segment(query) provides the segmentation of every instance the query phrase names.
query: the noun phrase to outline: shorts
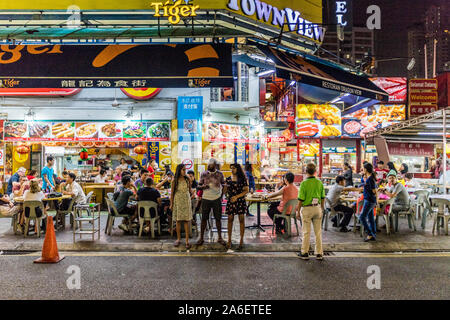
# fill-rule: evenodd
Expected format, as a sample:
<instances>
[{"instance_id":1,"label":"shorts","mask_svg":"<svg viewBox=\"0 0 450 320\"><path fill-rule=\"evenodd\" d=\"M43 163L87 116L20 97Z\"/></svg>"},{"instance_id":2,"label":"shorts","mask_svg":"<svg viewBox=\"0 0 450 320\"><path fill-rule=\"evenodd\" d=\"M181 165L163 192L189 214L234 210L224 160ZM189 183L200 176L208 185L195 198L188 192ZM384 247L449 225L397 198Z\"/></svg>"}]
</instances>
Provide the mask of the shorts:
<instances>
[{"instance_id":1,"label":"shorts","mask_svg":"<svg viewBox=\"0 0 450 320\"><path fill-rule=\"evenodd\" d=\"M201 206L202 218L203 222L209 219L210 212L212 208L213 212L213 215L216 220L220 220L222 216L222 203L221 198L219 198L215 200L210 200L202 199Z\"/></svg>"},{"instance_id":2,"label":"shorts","mask_svg":"<svg viewBox=\"0 0 450 320\"><path fill-rule=\"evenodd\" d=\"M120 215L124 215L133 216L136 212L136 206L131 206L127 205L124 209L121 209L123 210L119 212Z\"/></svg>"}]
</instances>

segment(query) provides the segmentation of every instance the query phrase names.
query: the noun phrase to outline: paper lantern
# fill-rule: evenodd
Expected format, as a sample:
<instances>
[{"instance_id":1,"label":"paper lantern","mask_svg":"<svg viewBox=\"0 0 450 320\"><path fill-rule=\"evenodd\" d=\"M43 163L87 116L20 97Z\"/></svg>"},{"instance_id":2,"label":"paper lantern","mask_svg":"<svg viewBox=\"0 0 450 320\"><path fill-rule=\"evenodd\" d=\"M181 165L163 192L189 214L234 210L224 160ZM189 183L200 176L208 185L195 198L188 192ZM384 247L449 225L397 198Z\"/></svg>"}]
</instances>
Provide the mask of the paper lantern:
<instances>
[{"instance_id":1,"label":"paper lantern","mask_svg":"<svg viewBox=\"0 0 450 320\"><path fill-rule=\"evenodd\" d=\"M88 153L86 148L83 148L79 154L81 161L87 161L88 159Z\"/></svg>"},{"instance_id":2,"label":"paper lantern","mask_svg":"<svg viewBox=\"0 0 450 320\"><path fill-rule=\"evenodd\" d=\"M146 154L148 150L147 149L146 147L142 145L139 145L135 147L134 150L135 153L140 155L145 154Z\"/></svg>"}]
</instances>

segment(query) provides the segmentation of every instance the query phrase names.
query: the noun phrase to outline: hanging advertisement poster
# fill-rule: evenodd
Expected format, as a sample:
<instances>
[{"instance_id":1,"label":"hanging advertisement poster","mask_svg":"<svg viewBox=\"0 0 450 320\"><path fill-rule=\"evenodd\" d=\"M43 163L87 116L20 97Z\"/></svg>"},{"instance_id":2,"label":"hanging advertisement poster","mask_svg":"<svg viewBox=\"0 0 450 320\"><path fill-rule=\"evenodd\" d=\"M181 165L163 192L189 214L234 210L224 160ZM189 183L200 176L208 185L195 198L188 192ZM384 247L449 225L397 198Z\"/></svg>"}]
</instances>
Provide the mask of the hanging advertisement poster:
<instances>
[{"instance_id":1,"label":"hanging advertisement poster","mask_svg":"<svg viewBox=\"0 0 450 320\"><path fill-rule=\"evenodd\" d=\"M333 137L341 137L341 113L340 109L332 105L326 105L302 104L297 106L296 136L304 138Z\"/></svg>"}]
</instances>

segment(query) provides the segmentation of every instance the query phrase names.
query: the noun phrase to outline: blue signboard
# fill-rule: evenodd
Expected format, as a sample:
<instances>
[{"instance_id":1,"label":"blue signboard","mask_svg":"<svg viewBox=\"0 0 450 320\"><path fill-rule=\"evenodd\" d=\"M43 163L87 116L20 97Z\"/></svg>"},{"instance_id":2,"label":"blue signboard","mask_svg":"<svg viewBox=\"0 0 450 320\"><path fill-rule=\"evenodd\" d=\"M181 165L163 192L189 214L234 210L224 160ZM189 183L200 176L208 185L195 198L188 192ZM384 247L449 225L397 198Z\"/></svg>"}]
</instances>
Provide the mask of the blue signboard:
<instances>
[{"instance_id":1,"label":"blue signboard","mask_svg":"<svg viewBox=\"0 0 450 320\"><path fill-rule=\"evenodd\" d=\"M199 96L197 97L178 97L178 107L177 111L178 127L179 132L178 136L180 142L202 142L202 126L203 104L203 97Z\"/></svg>"}]
</instances>

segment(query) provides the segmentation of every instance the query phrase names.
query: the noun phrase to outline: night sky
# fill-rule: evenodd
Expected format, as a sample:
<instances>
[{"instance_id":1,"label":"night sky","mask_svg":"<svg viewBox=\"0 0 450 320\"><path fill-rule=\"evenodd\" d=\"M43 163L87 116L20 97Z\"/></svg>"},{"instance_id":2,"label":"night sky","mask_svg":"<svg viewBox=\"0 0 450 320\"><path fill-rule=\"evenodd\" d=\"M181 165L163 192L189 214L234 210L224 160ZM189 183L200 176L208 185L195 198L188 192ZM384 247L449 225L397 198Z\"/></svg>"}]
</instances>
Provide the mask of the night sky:
<instances>
[{"instance_id":1,"label":"night sky","mask_svg":"<svg viewBox=\"0 0 450 320\"><path fill-rule=\"evenodd\" d=\"M374 4L380 6L381 10L381 30L375 31L375 52L378 59L382 59L394 57L408 57L408 49L407 28L413 24L421 22L425 12L430 6L447 2L444 0L353 0L354 26L366 26L366 20L369 15L366 13L367 7ZM408 63L408 59L389 62L384 62L380 63L377 72L379 76L406 76L407 72L406 67Z\"/></svg>"}]
</instances>

